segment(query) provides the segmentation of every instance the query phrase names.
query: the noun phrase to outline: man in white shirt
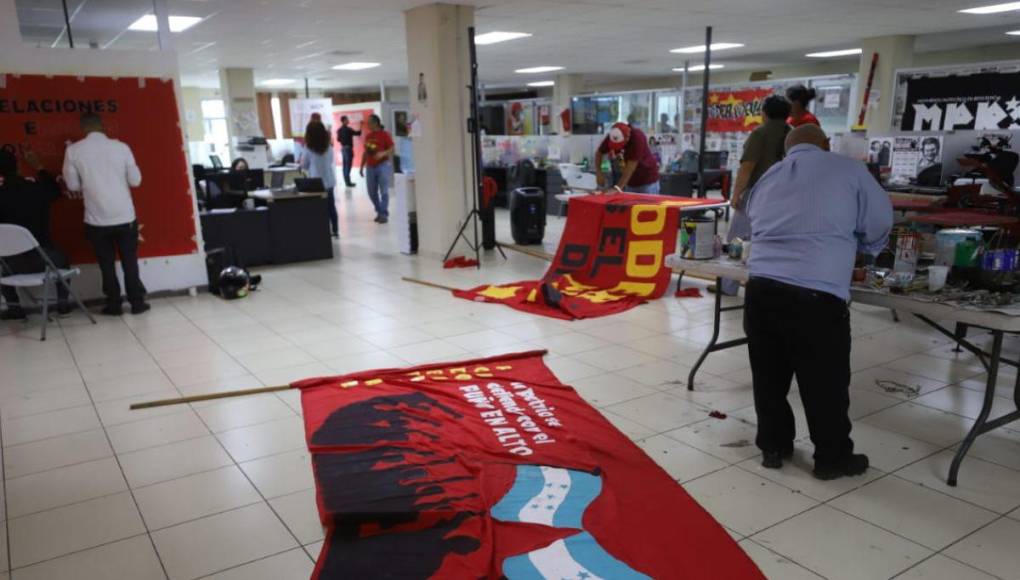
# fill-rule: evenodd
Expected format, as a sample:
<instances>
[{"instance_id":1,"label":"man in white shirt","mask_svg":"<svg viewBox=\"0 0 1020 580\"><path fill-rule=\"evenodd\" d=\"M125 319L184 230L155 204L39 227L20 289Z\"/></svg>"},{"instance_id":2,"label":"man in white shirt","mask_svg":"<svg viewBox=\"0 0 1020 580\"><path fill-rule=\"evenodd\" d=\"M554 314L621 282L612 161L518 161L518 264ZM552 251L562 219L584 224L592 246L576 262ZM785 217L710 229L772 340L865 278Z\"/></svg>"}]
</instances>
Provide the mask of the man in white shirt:
<instances>
[{"instance_id":1,"label":"man in white shirt","mask_svg":"<svg viewBox=\"0 0 1020 580\"><path fill-rule=\"evenodd\" d=\"M108 315L122 315L122 299L120 285L116 275L115 260L119 252L123 272L126 292L134 315L147 311L150 307L145 301L146 290L140 279L137 255L138 243L138 227L130 189L141 185L141 174L130 149L126 144L105 135L101 118L95 114L88 113L81 117L81 128L87 137L67 147L62 174L69 190L81 192L84 200L86 236L93 246L102 275L103 290L107 303L102 312Z\"/></svg>"}]
</instances>

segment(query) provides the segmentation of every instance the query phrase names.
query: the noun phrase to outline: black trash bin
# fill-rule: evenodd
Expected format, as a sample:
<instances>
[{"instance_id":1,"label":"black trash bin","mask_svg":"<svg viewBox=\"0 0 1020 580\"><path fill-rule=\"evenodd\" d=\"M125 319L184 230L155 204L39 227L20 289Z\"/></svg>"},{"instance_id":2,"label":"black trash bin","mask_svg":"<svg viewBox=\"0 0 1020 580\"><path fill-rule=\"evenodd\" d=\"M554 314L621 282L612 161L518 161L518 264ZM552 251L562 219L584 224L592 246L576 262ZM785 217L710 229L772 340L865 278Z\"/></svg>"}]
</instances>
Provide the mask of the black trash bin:
<instances>
[{"instance_id":1,"label":"black trash bin","mask_svg":"<svg viewBox=\"0 0 1020 580\"><path fill-rule=\"evenodd\" d=\"M541 188L533 187L520 187L511 192L509 203L512 236L516 244L523 245L540 244L543 240L546 222L546 206L545 193Z\"/></svg>"}]
</instances>

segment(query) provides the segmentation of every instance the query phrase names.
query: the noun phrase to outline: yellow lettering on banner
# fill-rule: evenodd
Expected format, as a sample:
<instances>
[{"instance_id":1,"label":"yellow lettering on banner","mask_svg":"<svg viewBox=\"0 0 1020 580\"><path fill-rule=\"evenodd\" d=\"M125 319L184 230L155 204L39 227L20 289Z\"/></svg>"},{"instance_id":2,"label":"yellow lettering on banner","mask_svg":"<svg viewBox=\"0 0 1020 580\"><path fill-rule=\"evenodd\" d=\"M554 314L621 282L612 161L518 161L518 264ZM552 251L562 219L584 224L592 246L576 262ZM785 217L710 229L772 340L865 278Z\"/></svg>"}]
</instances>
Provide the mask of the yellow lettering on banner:
<instances>
[{"instance_id":1,"label":"yellow lettering on banner","mask_svg":"<svg viewBox=\"0 0 1020 580\"><path fill-rule=\"evenodd\" d=\"M662 265L663 244L661 240L648 240L644 241L632 241L627 252L626 275L631 278L654 278L659 272ZM643 265L638 263L638 258L645 256L653 256L651 263Z\"/></svg>"},{"instance_id":2,"label":"yellow lettering on banner","mask_svg":"<svg viewBox=\"0 0 1020 580\"><path fill-rule=\"evenodd\" d=\"M603 290L584 292L576 297L583 299L596 304L600 304L617 301L625 298L627 295L619 294L614 294L609 291Z\"/></svg>"},{"instance_id":3,"label":"yellow lettering on banner","mask_svg":"<svg viewBox=\"0 0 1020 580\"><path fill-rule=\"evenodd\" d=\"M419 375L414 377L410 379L412 382L421 382L423 381L427 378Z\"/></svg>"},{"instance_id":4,"label":"yellow lettering on banner","mask_svg":"<svg viewBox=\"0 0 1020 580\"><path fill-rule=\"evenodd\" d=\"M491 370L487 367L483 366L479 366L474 368L474 372L477 373L485 372L489 372Z\"/></svg>"},{"instance_id":5,"label":"yellow lettering on banner","mask_svg":"<svg viewBox=\"0 0 1020 580\"><path fill-rule=\"evenodd\" d=\"M367 380L365 383L366 386L375 386L381 384L383 381L380 379L370 379L372 380Z\"/></svg>"},{"instance_id":6,"label":"yellow lettering on banner","mask_svg":"<svg viewBox=\"0 0 1020 580\"><path fill-rule=\"evenodd\" d=\"M348 382L344 382L339 385L343 388L351 388L358 385L358 381L346 381Z\"/></svg>"},{"instance_id":7,"label":"yellow lettering on banner","mask_svg":"<svg viewBox=\"0 0 1020 580\"><path fill-rule=\"evenodd\" d=\"M509 365L499 365L495 367L497 368L496 369L500 371L511 370L513 367Z\"/></svg>"},{"instance_id":8,"label":"yellow lettering on banner","mask_svg":"<svg viewBox=\"0 0 1020 580\"><path fill-rule=\"evenodd\" d=\"M631 218L630 229L633 234L640 236L648 236L660 233L664 228L667 212L667 208L663 206L638 205L631 208ZM654 219L649 221L642 221L639 218L648 213L654 214Z\"/></svg>"},{"instance_id":9,"label":"yellow lettering on banner","mask_svg":"<svg viewBox=\"0 0 1020 580\"><path fill-rule=\"evenodd\" d=\"M626 281L622 281L613 288L608 290L611 293L620 293L633 295L642 297L646 297L652 295L656 288L656 284L651 283Z\"/></svg>"},{"instance_id":10,"label":"yellow lettering on banner","mask_svg":"<svg viewBox=\"0 0 1020 580\"><path fill-rule=\"evenodd\" d=\"M537 301L538 293L537 289L532 289L529 293L526 299L527 302L532 303L536 302Z\"/></svg>"},{"instance_id":11,"label":"yellow lettering on banner","mask_svg":"<svg viewBox=\"0 0 1020 580\"><path fill-rule=\"evenodd\" d=\"M492 378L494 375L490 373L476 373L476 376L480 378Z\"/></svg>"},{"instance_id":12,"label":"yellow lettering on banner","mask_svg":"<svg viewBox=\"0 0 1020 580\"><path fill-rule=\"evenodd\" d=\"M467 372L467 371L466 367L460 367L456 368L452 368L448 371L452 374L462 374Z\"/></svg>"},{"instance_id":13,"label":"yellow lettering on banner","mask_svg":"<svg viewBox=\"0 0 1020 580\"><path fill-rule=\"evenodd\" d=\"M516 292L521 288L518 286L510 286L506 287L490 286L485 289L478 292L478 295L498 300L504 300L512 298L516 295Z\"/></svg>"},{"instance_id":14,"label":"yellow lettering on banner","mask_svg":"<svg viewBox=\"0 0 1020 580\"><path fill-rule=\"evenodd\" d=\"M456 380L465 381L471 380L473 378L471 374L463 373L459 374L458 374L454 377Z\"/></svg>"}]
</instances>

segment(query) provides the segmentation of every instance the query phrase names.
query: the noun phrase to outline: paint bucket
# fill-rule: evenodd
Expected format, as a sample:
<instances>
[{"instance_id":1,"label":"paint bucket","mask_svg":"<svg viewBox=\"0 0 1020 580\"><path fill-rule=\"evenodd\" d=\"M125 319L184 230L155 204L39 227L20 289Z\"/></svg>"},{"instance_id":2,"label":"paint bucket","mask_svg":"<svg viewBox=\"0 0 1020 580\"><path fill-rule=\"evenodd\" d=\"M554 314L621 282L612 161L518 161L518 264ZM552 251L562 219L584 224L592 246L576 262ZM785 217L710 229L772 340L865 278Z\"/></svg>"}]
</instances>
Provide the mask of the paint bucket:
<instances>
[{"instance_id":1,"label":"paint bucket","mask_svg":"<svg viewBox=\"0 0 1020 580\"><path fill-rule=\"evenodd\" d=\"M683 239L683 256L688 259L704 260L713 258L715 254L715 220L709 217L694 217L682 219Z\"/></svg>"},{"instance_id":2,"label":"paint bucket","mask_svg":"<svg viewBox=\"0 0 1020 580\"><path fill-rule=\"evenodd\" d=\"M957 228L939 230L936 234L936 241L935 264L942 266L951 266L955 264L957 247L961 242L968 241L980 242L982 238L981 233L976 230Z\"/></svg>"}]
</instances>

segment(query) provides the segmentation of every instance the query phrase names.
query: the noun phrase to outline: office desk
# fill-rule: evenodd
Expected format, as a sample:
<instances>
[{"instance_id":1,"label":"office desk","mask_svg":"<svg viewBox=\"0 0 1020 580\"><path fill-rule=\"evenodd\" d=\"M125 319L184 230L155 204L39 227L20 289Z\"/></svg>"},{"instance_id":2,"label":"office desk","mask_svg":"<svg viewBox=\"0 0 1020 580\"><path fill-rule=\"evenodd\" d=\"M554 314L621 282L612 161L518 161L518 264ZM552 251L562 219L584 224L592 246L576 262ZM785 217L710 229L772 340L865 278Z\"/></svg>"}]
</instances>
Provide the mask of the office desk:
<instances>
[{"instance_id":1,"label":"office desk","mask_svg":"<svg viewBox=\"0 0 1020 580\"><path fill-rule=\"evenodd\" d=\"M933 302L922 295L898 294L855 285L850 288L852 302L887 308L897 312L910 313L940 333L954 340L961 347L976 355L987 372L983 406L972 428L959 446L948 473L947 485L956 487L961 463L977 437L992 430L1020 420L1020 374L1014 386L1014 402L1017 409L994 419L988 419L995 399L999 367L1004 364L1018 368L1020 363L1001 356L1004 334L1020 334L1020 310L1002 311L980 309L952 304ZM721 258L709 260L686 260L675 254L666 257L666 264L681 275L686 272L702 274L715 277L718 286L723 278L747 282L749 278L747 266L738 261ZM693 390L693 383L696 372L710 353L747 344L747 337L719 342L721 312L743 309L743 305L722 306L721 293L716 292L713 337L689 374L688 390ZM936 320L947 321L962 325L986 329L992 333L993 339L991 351L987 352L954 331L936 322Z\"/></svg>"},{"instance_id":2,"label":"office desk","mask_svg":"<svg viewBox=\"0 0 1020 580\"><path fill-rule=\"evenodd\" d=\"M266 201L266 207L249 210L215 210L201 213L200 217L206 249L231 246L242 265L248 267L269 264L284 264L303 261L333 258L333 252L328 219L328 199L325 193L273 193L266 190L252 192L252 197Z\"/></svg>"}]
</instances>

